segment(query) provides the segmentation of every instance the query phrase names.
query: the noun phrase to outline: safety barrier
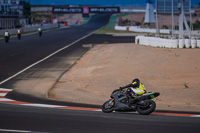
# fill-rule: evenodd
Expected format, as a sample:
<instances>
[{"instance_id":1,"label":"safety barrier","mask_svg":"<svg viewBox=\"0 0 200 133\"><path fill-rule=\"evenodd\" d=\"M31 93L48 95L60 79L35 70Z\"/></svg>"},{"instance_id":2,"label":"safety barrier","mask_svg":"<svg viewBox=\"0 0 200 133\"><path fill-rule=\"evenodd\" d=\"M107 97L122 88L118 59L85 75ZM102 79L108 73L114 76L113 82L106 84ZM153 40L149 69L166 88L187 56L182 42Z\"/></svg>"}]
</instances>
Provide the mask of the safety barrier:
<instances>
[{"instance_id":1,"label":"safety barrier","mask_svg":"<svg viewBox=\"0 0 200 133\"><path fill-rule=\"evenodd\" d=\"M197 46L197 40L193 39L191 41L191 46L192 48L196 48Z\"/></svg>"},{"instance_id":2,"label":"safety barrier","mask_svg":"<svg viewBox=\"0 0 200 133\"><path fill-rule=\"evenodd\" d=\"M129 31L138 32L152 33L156 33L156 29L142 28L141 28L138 26L120 26L116 25L115 28L115 30ZM159 32L161 33L170 34L171 32L171 30L169 29L160 29Z\"/></svg>"},{"instance_id":3,"label":"safety barrier","mask_svg":"<svg viewBox=\"0 0 200 133\"><path fill-rule=\"evenodd\" d=\"M168 39L155 37L141 36L136 36L136 38L135 39L137 44L139 44L147 46L159 47L168 48L194 48L199 47L200 49L200 40L192 39L191 40L191 44L189 39Z\"/></svg>"},{"instance_id":4,"label":"safety barrier","mask_svg":"<svg viewBox=\"0 0 200 133\"><path fill-rule=\"evenodd\" d=\"M185 39L185 47L188 48L191 46L191 42L190 39Z\"/></svg>"}]
</instances>

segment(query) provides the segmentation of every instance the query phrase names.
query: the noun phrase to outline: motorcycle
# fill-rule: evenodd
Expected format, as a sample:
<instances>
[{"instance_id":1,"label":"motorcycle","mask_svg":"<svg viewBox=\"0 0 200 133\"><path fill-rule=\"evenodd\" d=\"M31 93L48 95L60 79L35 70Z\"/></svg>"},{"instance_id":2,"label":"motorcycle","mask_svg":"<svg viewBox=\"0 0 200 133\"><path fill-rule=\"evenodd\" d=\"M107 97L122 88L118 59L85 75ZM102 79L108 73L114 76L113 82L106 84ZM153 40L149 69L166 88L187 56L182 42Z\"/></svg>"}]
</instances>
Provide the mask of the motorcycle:
<instances>
[{"instance_id":1,"label":"motorcycle","mask_svg":"<svg viewBox=\"0 0 200 133\"><path fill-rule=\"evenodd\" d=\"M17 34L18 40L22 39L21 38L21 34Z\"/></svg>"},{"instance_id":2,"label":"motorcycle","mask_svg":"<svg viewBox=\"0 0 200 133\"><path fill-rule=\"evenodd\" d=\"M42 35L42 30L41 29L39 30L38 31L40 38Z\"/></svg>"},{"instance_id":3,"label":"motorcycle","mask_svg":"<svg viewBox=\"0 0 200 133\"><path fill-rule=\"evenodd\" d=\"M42 35L42 31L38 31L40 38Z\"/></svg>"},{"instance_id":4,"label":"motorcycle","mask_svg":"<svg viewBox=\"0 0 200 133\"><path fill-rule=\"evenodd\" d=\"M159 96L161 94L158 92L147 92L141 95L134 98L134 102L131 102L130 94L128 93L130 88L129 88L125 91L120 90L122 89L117 89L113 91L110 97L112 98L110 99L104 103L102 107L102 111L105 113L110 113L114 111L137 111L139 114L144 115L148 115L152 113L155 109L156 108L156 104L152 99Z\"/></svg>"},{"instance_id":5,"label":"motorcycle","mask_svg":"<svg viewBox=\"0 0 200 133\"><path fill-rule=\"evenodd\" d=\"M5 36L4 38L6 43L10 42L9 41L10 36L9 38L9 36Z\"/></svg>"}]
</instances>

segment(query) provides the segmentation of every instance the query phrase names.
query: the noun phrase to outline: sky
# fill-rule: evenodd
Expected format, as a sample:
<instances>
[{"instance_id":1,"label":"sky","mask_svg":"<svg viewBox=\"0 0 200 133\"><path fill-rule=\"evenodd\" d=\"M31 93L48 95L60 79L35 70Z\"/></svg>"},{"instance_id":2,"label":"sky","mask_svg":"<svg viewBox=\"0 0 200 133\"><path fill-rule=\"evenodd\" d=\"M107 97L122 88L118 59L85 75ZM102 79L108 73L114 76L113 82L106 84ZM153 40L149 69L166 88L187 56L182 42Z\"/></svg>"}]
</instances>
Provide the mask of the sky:
<instances>
[{"instance_id":1,"label":"sky","mask_svg":"<svg viewBox=\"0 0 200 133\"><path fill-rule=\"evenodd\" d=\"M109 6L145 6L147 0L25 0L27 1L31 1L29 2L33 5L92 5ZM192 0L192 6L197 5L199 2L200 4L200 0ZM156 1L154 0L150 0L154 3Z\"/></svg>"}]
</instances>

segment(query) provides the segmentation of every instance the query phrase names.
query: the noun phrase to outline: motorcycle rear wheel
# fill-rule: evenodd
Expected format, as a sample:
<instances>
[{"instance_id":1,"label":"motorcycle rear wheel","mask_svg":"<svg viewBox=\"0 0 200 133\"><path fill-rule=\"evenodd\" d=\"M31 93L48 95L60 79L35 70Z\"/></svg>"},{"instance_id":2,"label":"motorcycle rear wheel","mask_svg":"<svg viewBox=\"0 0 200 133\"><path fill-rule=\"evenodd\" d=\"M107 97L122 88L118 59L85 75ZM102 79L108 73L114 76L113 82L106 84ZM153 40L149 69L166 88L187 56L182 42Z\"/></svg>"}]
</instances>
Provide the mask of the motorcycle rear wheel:
<instances>
[{"instance_id":1,"label":"motorcycle rear wheel","mask_svg":"<svg viewBox=\"0 0 200 133\"><path fill-rule=\"evenodd\" d=\"M114 106L115 104L113 99L110 99L104 103L102 107L102 111L105 113L110 113L114 111Z\"/></svg>"},{"instance_id":2,"label":"motorcycle rear wheel","mask_svg":"<svg viewBox=\"0 0 200 133\"><path fill-rule=\"evenodd\" d=\"M148 115L154 111L156 107L156 103L152 100L145 100L146 106L143 106L137 107L137 112L142 115Z\"/></svg>"}]
</instances>

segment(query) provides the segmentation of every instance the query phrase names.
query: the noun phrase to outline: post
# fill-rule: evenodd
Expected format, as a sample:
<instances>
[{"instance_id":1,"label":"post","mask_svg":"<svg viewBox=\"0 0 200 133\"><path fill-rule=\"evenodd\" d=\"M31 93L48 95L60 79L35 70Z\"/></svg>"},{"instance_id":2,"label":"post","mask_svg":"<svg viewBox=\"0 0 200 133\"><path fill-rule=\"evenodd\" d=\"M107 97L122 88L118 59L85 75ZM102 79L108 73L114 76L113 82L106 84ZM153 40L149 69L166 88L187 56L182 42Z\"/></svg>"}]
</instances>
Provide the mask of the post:
<instances>
[{"instance_id":1,"label":"post","mask_svg":"<svg viewBox=\"0 0 200 133\"><path fill-rule=\"evenodd\" d=\"M179 22L179 39L183 39L183 0L181 0L179 4L180 4L180 9Z\"/></svg>"},{"instance_id":2,"label":"post","mask_svg":"<svg viewBox=\"0 0 200 133\"><path fill-rule=\"evenodd\" d=\"M53 25L53 11L54 7L52 5L51 17L51 22Z\"/></svg>"},{"instance_id":3,"label":"post","mask_svg":"<svg viewBox=\"0 0 200 133\"><path fill-rule=\"evenodd\" d=\"M189 0L189 6L190 18L190 37L191 35L192 37L193 29L192 21L191 8L191 0ZM191 41L191 37L190 38Z\"/></svg>"},{"instance_id":4,"label":"post","mask_svg":"<svg viewBox=\"0 0 200 133\"><path fill-rule=\"evenodd\" d=\"M158 23L157 10L157 0L156 1L156 33L159 37L159 34Z\"/></svg>"},{"instance_id":5,"label":"post","mask_svg":"<svg viewBox=\"0 0 200 133\"><path fill-rule=\"evenodd\" d=\"M173 0L172 1L172 39L174 36L174 7L173 9L174 5Z\"/></svg>"},{"instance_id":6,"label":"post","mask_svg":"<svg viewBox=\"0 0 200 133\"><path fill-rule=\"evenodd\" d=\"M121 14L121 7L120 9L120 16L119 21L120 27L122 25L122 21Z\"/></svg>"}]
</instances>

